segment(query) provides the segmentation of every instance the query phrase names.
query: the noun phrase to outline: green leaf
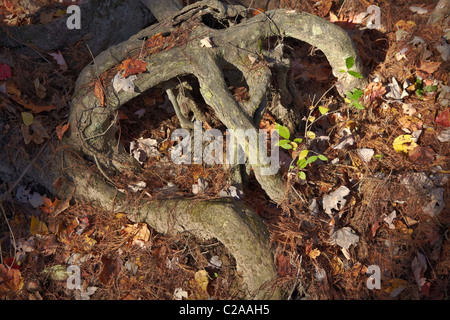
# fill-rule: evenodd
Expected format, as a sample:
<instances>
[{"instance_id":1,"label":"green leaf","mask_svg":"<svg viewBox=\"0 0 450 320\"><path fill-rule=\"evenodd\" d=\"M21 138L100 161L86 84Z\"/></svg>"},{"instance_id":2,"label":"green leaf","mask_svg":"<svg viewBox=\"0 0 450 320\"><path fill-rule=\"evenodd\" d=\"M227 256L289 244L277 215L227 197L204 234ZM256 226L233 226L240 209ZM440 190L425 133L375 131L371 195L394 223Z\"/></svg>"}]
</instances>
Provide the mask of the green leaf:
<instances>
[{"instance_id":1,"label":"green leaf","mask_svg":"<svg viewBox=\"0 0 450 320\"><path fill-rule=\"evenodd\" d=\"M361 89L355 89L353 92L353 100L357 100L362 96L363 92Z\"/></svg>"},{"instance_id":2,"label":"green leaf","mask_svg":"<svg viewBox=\"0 0 450 320\"><path fill-rule=\"evenodd\" d=\"M354 64L354 59L353 57L349 57L345 60L347 69L350 69Z\"/></svg>"},{"instance_id":3,"label":"green leaf","mask_svg":"<svg viewBox=\"0 0 450 320\"><path fill-rule=\"evenodd\" d=\"M298 167L301 169L305 168L307 165L306 160L304 157L303 159L299 159L297 162Z\"/></svg>"},{"instance_id":4,"label":"green leaf","mask_svg":"<svg viewBox=\"0 0 450 320\"><path fill-rule=\"evenodd\" d=\"M351 101L355 100L353 96L353 93L349 91L349 92L346 93L347 99Z\"/></svg>"},{"instance_id":5,"label":"green leaf","mask_svg":"<svg viewBox=\"0 0 450 320\"><path fill-rule=\"evenodd\" d=\"M305 172L301 171L298 173L299 178L303 180L307 179L306 178L306 176Z\"/></svg>"},{"instance_id":6,"label":"green leaf","mask_svg":"<svg viewBox=\"0 0 450 320\"><path fill-rule=\"evenodd\" d=\"M301 144L303 140L302 138L295 138L294 141L295 142L298 144Z\"/></svg>"},{"instance_id":7,"label":"green leaf","mask_svg":"<svg viewBox=\"0 0 450 320\"><path fill-rule=\"evenodd\" d=\"M280 147L282 147L284 149L289 150L287 149L292 149L292 145L290 143L288 144L280 145Z\"/></svg>"},{"instance_id":8,"label":"green leaf","mask_svg":"<svg viewBox=\"0 0 450 320\"><path fill-rule=\"evenodd\" d=\"M348 71L346 70L339 70L338 72L342 73L346 73Z\"/></svg>"},{"instance_id":9,"label":"green leaf","mask_svg":"<svg viewBox=\"0 0 450 320\"><path fill-rule=\"evenodd\" d=\"M312 163L316 161L318 157L316 156L312 156L310 157L306 160L306 164L308 164Z\"/></svg>"},{"instance_id":10,"label":"green leaf","mask_svg":"<svg viewBox=\"0 0 450 320\"><path fill-rule=\"evenodd\" d=\"M366 108L358 101L353 101L352 104L355 108L360 110L364 110Z\"/></svg>"},{"instance_id":11,"label":"green leaf","mask_svg":"<svg viewBox=\"0 0 450 320\"><path fill-rule=\"evenodd\" d=\"M283 145L290 144L290 140L284 139L280 140L279 140L277 144L277 145L281 146Z\"/></svg>"},{"instance_id":12,"label":"green leaf","mask_svg":"<svg viewBox=\"0 0 450 320\"><path fill-rule=\"evenodd\" d=\"M322 106L319 106L319 111L322 115L326 114L329 110L329 109Z\"/></svg>"},{"instance_id":13,"label":"green leaf","mask_svg":"<svg viewBox=\"0 0 450 320\"><path fill-rule=\"evenodd\" d=\"M33 124L34 117L31 113L27 112L23 112L21 113L23 122L26 126L31 126L32 122Z\"/></svg>"},{"instance_id":14,"label":"green leaf","mask_svg":"<svg viewBox=\"0 0 450 320\"><path fill-rule=\"evenodd\" d=\"M354 77L356 78L360 78L360 79L364 77L359 73L355 71L349 70L348 73Z\"/></svg>"},{"instance_id":15,"label":"green leaf","mask_svg":"<svg viewBox=\"0 0 450 320\"><path fill-rule=\"evenodd\" d=\"M284 138L287 139L291 138L290 137L290 134L288 128L279 124L276 124L275 127L276 130L278 130L279 135Z\"/></svg>"},{"instance_id":16,"label":"green leaf","mask_svg":"<svg viewBox=\"0 0 450 320\"><path fill-rule=\"evenodd\" d=\"M380 159L384 156L381 154L376 154L378 155L374 155L373 157L379 159Z\"/></svg>"},{"instance_id":17,"label":"green leaf","mask_svg":"<svg viewBox=\"0 0 450 320\"><path fill-rule=\"evenodd\" d=\"M323 161L327 161L329 159L327 157L321 154L318 156L319 159Z\"/></svg>"}]
</instances>

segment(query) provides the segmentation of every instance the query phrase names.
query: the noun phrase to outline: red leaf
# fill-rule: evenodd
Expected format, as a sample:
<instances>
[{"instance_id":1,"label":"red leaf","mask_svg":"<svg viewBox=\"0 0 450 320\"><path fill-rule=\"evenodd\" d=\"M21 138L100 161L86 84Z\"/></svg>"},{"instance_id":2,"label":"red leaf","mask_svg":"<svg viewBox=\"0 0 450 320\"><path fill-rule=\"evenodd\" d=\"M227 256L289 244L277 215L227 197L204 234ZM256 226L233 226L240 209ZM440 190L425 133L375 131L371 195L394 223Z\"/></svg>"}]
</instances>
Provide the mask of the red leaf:
<instances>
[{"instance_id":1,"label":"red leaf","mask_svg":"<svg viewBox=\"0 0 450 320\"><path fill-rule=\"evenodd\" d=\"M3 80L11 77L12 71L11 73L11 69L8 65L0 63L0 80Z\"/></svg>"},{"instance_id":2,"label":"red leaf","mask_svg":"<svg viewBox=\"0 0 450 320\"><path fill-rule=\"evenodd\" d=\"M56 129L56 133L60 141L62 138L65 132L68 128L69 126L69 122L65 123L67 124L62 123L57 126Z\"/></svg>"},{"instance_id":3,"label":"red leaf","mask_svg":"<svg viewBox=\"0 0 450 320\"><path fill-rule=\"evenodd\" d=\"M121 68L125 70L123 77L126 78L132 75L138 74L143 72L146 71L147 63L147 62L135 58L131 58L122 62L121 67Z\"/></svg>"},{"instance_id":4,"label":"red leaf","mask_svg":"<svg viewBox=\"0 0 450 320\"><path fill-rule=\"evenodd\" d=\"M437 116L435 121L436 123L441 125L445 127L449 127L450 125L450 109L447 109L443 112L438 116Z\"/></svg>"}]
</instances>

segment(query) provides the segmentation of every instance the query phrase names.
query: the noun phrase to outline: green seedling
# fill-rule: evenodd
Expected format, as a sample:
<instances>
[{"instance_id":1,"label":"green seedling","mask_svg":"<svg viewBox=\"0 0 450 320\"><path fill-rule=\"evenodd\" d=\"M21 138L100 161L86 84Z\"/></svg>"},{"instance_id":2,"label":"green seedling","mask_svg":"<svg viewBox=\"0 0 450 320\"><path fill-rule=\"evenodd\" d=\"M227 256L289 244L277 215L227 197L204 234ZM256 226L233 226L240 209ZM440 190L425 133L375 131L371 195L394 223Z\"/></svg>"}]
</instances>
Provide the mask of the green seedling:
<instances>
[{"instance_id":1,"label":"green seedling","mask_svg":"<svg viewBox=\"0 0 450 320\"><path fill-rule=\"evenodd\" d=\"M361 89L355 88L352 90L347 92L346 95L345 101L351 106L355 107L357 109L361 110L365 109L364 107L359 100L364 92ZM349 57L345 60L346 64L346 70L339 70L339 72L343 73L347 73L356 78L363 78L363 76L358 72L351 70L349 70L353 67L354 63L354 59L353 57Z\"/></svg>"},{"instance_id":2,"label":"green seedling","mask_svg":"<svg viewBox=\"0 0 450 320\"><path fill-rule=\"evenodd\" d=\"M314 163L318 159L324 161L328 161L327 157L321 154L314 155L307 157L311 151L306 149L301 151L293 161L297 160L296 163L299 169L298 175L300 179L305 180L306 178L306 174L303 170L310 164ZM294 140L290 140L290 133L287 127L283 126L279 124L275 124L275 129L277 129L280 136L284 138L278 141L278 145L284 149L288 150L292 149L296 151L299 145L303 142L303 138L295 138ZM291 164L289 169L293 169L296 167ZM327 110L325 113L329 111Z\"/></svg>"}]
</instances>

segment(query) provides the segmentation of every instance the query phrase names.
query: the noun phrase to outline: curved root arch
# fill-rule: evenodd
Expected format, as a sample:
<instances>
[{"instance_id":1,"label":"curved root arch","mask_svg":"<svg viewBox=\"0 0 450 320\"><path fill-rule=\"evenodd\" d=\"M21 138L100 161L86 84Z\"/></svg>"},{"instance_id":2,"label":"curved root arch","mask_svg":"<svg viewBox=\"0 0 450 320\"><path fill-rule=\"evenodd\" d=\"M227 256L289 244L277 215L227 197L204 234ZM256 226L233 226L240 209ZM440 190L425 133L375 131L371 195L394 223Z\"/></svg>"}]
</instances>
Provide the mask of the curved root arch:
<instances>
[{"instance_id":1,"label":"curved root arch","mask_svg":"<svg viewBox=\"0 0 450 320\"><path fill-rule=\"evenodd\" d=\"M198 78L201 93L206 103L211 106L221 121L230 129L257 130L260 116L265 108L265 94L272 76L267 61L279 59L258 48L258 42L268 37L292 37L315 46L324 52L338 81L338 89L341 94L355 87L363 87L364 80L351 77L338 71L345 68L345 58L353 56L355 63L353 70L362 73L361 63L353 43L343 29L314 15L278 10L269 11L225 29L212 29L202 23L202 15L211 15L219 21L229 18L230 25L239 13L245 12L242 7L229 6L213 1L202 1L186 7L170 20L147 28L129 39L101 53L79 76L70 114L71 132L66 141L77 150L106 168L139 170L139 166L132 157L118 147L115 118L120 106L147 90L157 86L169 88L171 79L190 74ZM279 293L259 289L277 277L266 227L256 214L241 204L227 200L204 201L192 203L188 200L161 200L139 204L131 209L124 199L115 198L116 191L97 177L91 191L78 195L93 199L107 207L112 199L136 221L146 221L159 232L167 232L170 220L174 230L188 230L203 238L216 238L226 246L234 257L248 287L250 297L265 298L272 292L272 298L279 298ZM119 64L128 57L139 55L143 47L143 58L147 63L147 72L139 74L135 82L136 88L134 93L114 92L111 82ZM225 64L231 64L242 73L248 86L250 99L246 102L237 102L228 90L223 72ZM284 196L284 184L280 175L261 175L261 165L253 165L255 175L262 187L274 202L280 203ZM165 37L167 50L143 46L143 37L150 38L159 33ZM94 83L102 78L106 105L102 107L94 91ZM86 184L87 177L81 172L71 173L75 185ZM200 41L210 36L214 47L202 47ZM248 57L261 58L256 64Z\"/></svg>"}]
</instances>

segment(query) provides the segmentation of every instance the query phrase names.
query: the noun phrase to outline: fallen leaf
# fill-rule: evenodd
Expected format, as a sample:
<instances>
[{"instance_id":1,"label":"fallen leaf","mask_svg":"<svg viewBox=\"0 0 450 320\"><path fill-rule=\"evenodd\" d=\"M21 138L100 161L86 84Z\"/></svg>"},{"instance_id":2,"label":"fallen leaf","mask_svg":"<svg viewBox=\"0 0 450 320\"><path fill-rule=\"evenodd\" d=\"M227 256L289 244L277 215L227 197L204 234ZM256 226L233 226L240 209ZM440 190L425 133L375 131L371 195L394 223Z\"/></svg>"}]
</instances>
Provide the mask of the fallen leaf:
<instances>
[{"instance_id":1,"label":"fallen leaf","mask_svg":"<svg viewBox=\"0 0 450 320\"><path fill-rule=\"evenodd\" d=\"M126 92L133 93L135 88L134 82L137 78L136 74L128 77L129 78L124 78L121 71L119 71L115 76L113 80L113 86L114 90L118 93L122 90Z\"/></svg>"},{"instance_id":2,"label":"fallen leaf","mask_svg":"<svg viewBox=\"0 0 450 320\"><path fill-rule=\"evenodd\" d=\"M180 300L187 299L188 297L188 292L184 291L182 288L178 287L179 288L175 288L174 292L174 296L175 300Z\"/></svg>"},{"instance_id":3,"label":"fallen leaf","mask_svg":"<svg viewBox=\"0 0 450 320\"><path fill-rule=\"evenodd\" d=\"M0 296L5 297L10 294L18 293L23 287L24 283L24 279L22 278L20 270L15 268L7 268L4 264L0 264Z\"/></svg>"},{"instance_id":4,"label":"fallen leaf","mask_svg":"<svg viewBox=\"0 0 450 320\"><path fill-rule=\"evenodd\" d=\"M130 154L142 165L146 160L152 158L157 157L161 154L158 149L158 142L156 139L148 138L145 139L141 137L139 139L130 143Z\"/></svg>"},{"instance_id":5,"label":"fallen leaf","mask_svg":"<svg viewBox=\"0 0 450 320\"><path fill-rule=\"evenodd\" d=\"M396 212L394 209L387 217L383 219L385 223L386 221L387 225L388 223L389 229L395 229L395 224L394 226L393 221L396 217Z\"/></svg>"},{"instance_id":6,"label":"fallen leaf","mask_svg":"<svg viewBox=\"0 0 450 320\"><path fill-rule=\"evenodd\" d=\"M200 42L201 43L201 47L211 48L213 47L213 43L211 37L207 37L203 38Z\"/></svg>"},{"instance_id":7,"label":"fallen leaf","mask_svg":"<svg viewBox=\"0 0 450 320\"><path fill-rule=\"evenodd\" d=\"M255 8L257 9L253 9L250 15L253 17L257 15L265 12L266 11L262 8Z\"/></svg>"},{"instance_id":8,"label":"fallen leaf","mask_svg":"<svg viewBox=\"0 0 450 320\"><path fill-rule=\"evenodd\" d=\"M220 257L216 255L214 256L210 259L210 260L208 264L209 267L212 267L217 269L221 267L222 266L222 262L220 258L218 258Z\"/></svg>"},{"instance_id":9,"label":"fallen leaf","mask_svg":"<svg viewBox=\"0 0 450 320\"><path fill-rule=\"evenodd\" d=\"M423 71L431 75L432 74L438 69L442 62L434 62L424 61L420 61L420 65L418 69L417 67L417 70Z\"/></svg>"},{"instance_id":10,"label":"fallen leaf","mask_svg":"<svg viewBox=\"0 0 450 320\"><path fill-rule=\"evenodd\" d=\"M447 108L447 109L438 115L435 120L436 123L445 127L450 127L450 108Z\"/></svg>"},{"instance_id":11,"label":"fallen leaf","mask_svg":"<svg viewBox=\"0 0 450 320\"><path fill-rule=\"evenodd\" d=\"M414 31L416 27L417 26L415 22L411 21L409 21L405 22L404 20L400 20L394 25L398 28L402 29L410 33L414 32Z\"/></svg>"},{"instance_id":12,"label":"fallen leaf","mask_svg":"<svg viewBox=\"0 0 450 320\"><path fill-rule=\"evenodd\" d=\"M369 148L360 148L362 149L358 149L357 152L361 159L365 162L369 162L374 154L374 150Z\"/></svg>"},{"instance_id":13,"label":"fallen leaf","mask_svg":"<svg viewBox=\"0 0 450 320\"><path fill-rule=\"evenodd\" d=\"M336 275L344 272L344 265L342 261L339 257L336 256L332 259L331 263L333 275Z\"/></svg>"},{"instance_id":14,"label":"fallen leaf","mask_svg":"<svg viewBox=\"0 0 450 320\"><path fill-rule=\"evenodd\" d=\"M203 193L206 189L208 186L208 182L205 181L202 177L198 177L198 183L193 185L192 186L192 192L195 194Z\"/></svg>"},{"instance_id":15,"label":"fallen leaf","mask_svg":"<svg viewBox=\"0 0 450 320\"><path fill-rule=\"evenodd\" d=\"M62 140L64 134L67 130L69 127L69 122L65 123L62 123L58 125L57 125L56 129L56 133L60 141L61 140Z\"/></svg>"},{"instance_id":16,"label":"fallen leaf","mask_svg":"<svg viewBox=\"0 0 450 320\"><path fill-rule=\"evenodd\" d=\"M57 63L62 71L67 71L68 67L66 62L59 49L57 53L50 53L50 54L54 59Z\"/></svg>"},{"instance_id":17,"label":"fallen leaf","mask_svg":"<svg viewBox=\"0 0 450 320\"><path fill-rule=\"evenodd\" d=\"M416 109L412 107L408 104L402 104L402 109L404 114L408 116L413 116L417 111Z\"/></svg>"},{"instance_id":18,"label":"fallen leaf","mask_svg":"<svg viewBox=\"0 0 450 320\"><path fill-rule=\"evenodd\" d=\"M112 280L110 279L114 279L114 276L118 275L122 267L122 265L119 259L109 258L109 257L105 255L101 257L101 261L103 265L103 268L99 276L99 281L104 285L106 285Z\"/></svg>"},{"instance_id":19,"label":"fallen leaf","mask_svg":"<svg viewBox=\"0 0 450 320\"><path fill-rule=\"evenodd\" d=\"M351 245L356 245L359 241L359 237L355 232L354 230L349 227L345 227L340 229L335 232L330 236L329 241L331 244L335 244L339 245L342 249L348 250Z\"/></svg>"},{"instance_id":20,"label":"fallen leaf","mask_svg":"<svg viewBox=\"0 0 450 320\"><path fill-rule=\"evenodd\" d=\"M101 108L105 106L105 96L102 83L100 79L97 79L94 86L94 93L95 97L100 101Z\"/></svg>"},{"instance_id":21,"label":"fallen leaf","mask_svg":"<svg viewBox=\"0 0 450 320\"><path fill-rule=\"evenodd\" d=\"M417 165L422 166L430 165L434 160L436 153L430 146L421 147L423 146L419 146L414 149L414 150L410 151L408 155L410 160Z\"/></svg>"},{"instance_id":22,"label":"fallen leaf","mask_svg":"<svg viewBox=\"0 0 450 320\"><path fill-rule=\"evenodd\" d=\"M200 270L195 273L194 278L194 279L189 281L189 286L192 291L193 299L200 300L205 300L209 298L209 293L208 295L207 288L209 283L209 279L207 271L203 270Z\"/></svg>"},{"instance_id":23,"label":"fallen leaf","mask_svg":"<svg viewBox=\"0 0 450 320\"><path fill-rule=\"evenodd\" d=\"M424 276L424 272L425 272L427 268L427 264L425 256L419 252L418 252L416 256L413 260L411 264L411 266L415 280L420 289L425 283L426 279Z\"/></svg>"},{"instance_id":24,"label":"fallen leaf","mask_svg":"<svg viewBox=\"0 0 450 320\"><path fill-rule=\"evenodd\" d=\"M150 237L150 232L147 226L147 224L143 223L137 223L132 225L130 224L126 225L122 230L125 234L128 234L132 236L132 244L139 245L137 246L141 247L145 244L144 243L148 241Z\"/></svg>"},{"instance_id":25,"label":"fallen leaf","mask_svg":"<svg viewBox=\"0 0 450 320\"><path fill-rule=\"evenodd\" d=\"M22 112L21 114L23 122L26 126L31 126L33 123L34 117L31 113L27 112Z\"/></svg>"},{"instance_id":26,"label":"fallen leaf","mask_svg":"<svg viewBox=\"0 0 450 320\"><path fill-rule=\"evenodd\" d=\"M407 285L407 281L402 279L396 278L389 280L389 281L390 286L384 290L384 291L390 295L390 297L394 297L398 296L399 293L404 290Z\"/></svg>"},{"instance_id":27,"label":"fallen leaf","mask_svg":"<svg viewBox=\"0 0 450 320\"><path fill-rule=\"evenodd\" d=\"M55 199L53 202L51 199L44 196L42 198L43 204L44 205L40 208L42 212L49 214L52 214L60 203L60 200L56 198Z\"/></svg>"},{"instance_id":28,"label":"fallen leaf","mask_svg":"<svg viewBox=\"0 0 450 320\"><path fill-rule=\"evenodd\" d=\"M344 206L346 202L345 198L344 197L348 195L351 191L346 187L341 185L338 189L328 195L323 196L322 205L326 213L331 217L333 217L333 213L332 210L336 210L340 211Z\"/></svg>"},{"instance_id":29,"label":"fallen leaf","mask_svg":"<svg viewBox=\"0 0 450 320\"><path fill-rule=\"evenodd\" d=\"M144 181L139 181L127 185L128 188L131 192L136 193L136 192L141 191L145 189L147 185L146 184Z\"/></svg>"},{"instance_id":30,"label":"fallen leaf","mask_svg":"<svg viewBox=\"0 0 450 320\"><path fill-rule=\"evenodd\" d=\"M394 150L400 153L408 153L408 152L413 150L418 146L415 141L415 139L411 136L413 135L403 135L399 136L394 140L393 145Z\"/></svg>"},{"instance_id":31,"label":"fallen leaf","mask_svg":"<svg viewBox=\"0 0 450 320\"><path fill-rule=\"evenodd\" d=\"M420 7L415 6L411 6L409 7L411 11L420 15L428 13L428 10Z\"/></svg>"},{"instance_id":32,"label":"fallen leaf","mask_svg":"<svg viewBox=\"0 0 450 320\"><path fill-rule=\"evenodd\" d=\"M308 254L309 257L313 259L315 259L321 254L320 249L319 251L316 247L316 249L311 250Z\"/></svg>"},{"instance_id":33,"label":"fallen leaf","mask_svg":"<svg viewBox=\"0 0 450 320\"><path fill-rule=\"evenodd\" d=\"M47 225L43 222L41 221L33 215L32 215L31 219L30 232L32 235L45 235L48 233L48 229Z\"/></svg>"},{"instance_id":34,"label":"fallen leaf","mask_svg":"<svg viewBox=\"0 0 450 320\"><path fill-rule=\"evenodd\" d=\"M4 80L10 78L11 78L12 72L10 66L6 64L0 63L0 80Z\"/></svg>"},{"instance_id":35,"label":"fallen leaf","mask_svg":"<svg viewBox=\"0 0 450 320\"><path fill-rule=\"evenodd\" d=\"M317 8L318 12L318 16L322 17L323 18L329 13L332 5L333 1L329 0L325 1L321 1L319 7Z\"/></svg>"},{"instance_id":36,"label":"fallen leaf","mask_svg":"<svg viewBox=\"0 0 450 320\"><path fill-rule=\"evenodd\" d=\"M99 287L92 286L94 287L87 287L86 289L82 289L80 293L80 300L90 300L90 296L94 294L98 288Z\"/></svg>"},{"instance_id":37,"label":"fallen leaf","mask_svg":"<svg viewBox=\"0 0 450 320\"><path fill-rule=\"evenodd\" d=\"M147 66L147 62L137 58L130 58L128 59L123 61L120 66L120 69L124 70L122 77L127 78L132 75L140 74L141 73L145 71L146 71Z\"/></svg>"}]
</instances>

